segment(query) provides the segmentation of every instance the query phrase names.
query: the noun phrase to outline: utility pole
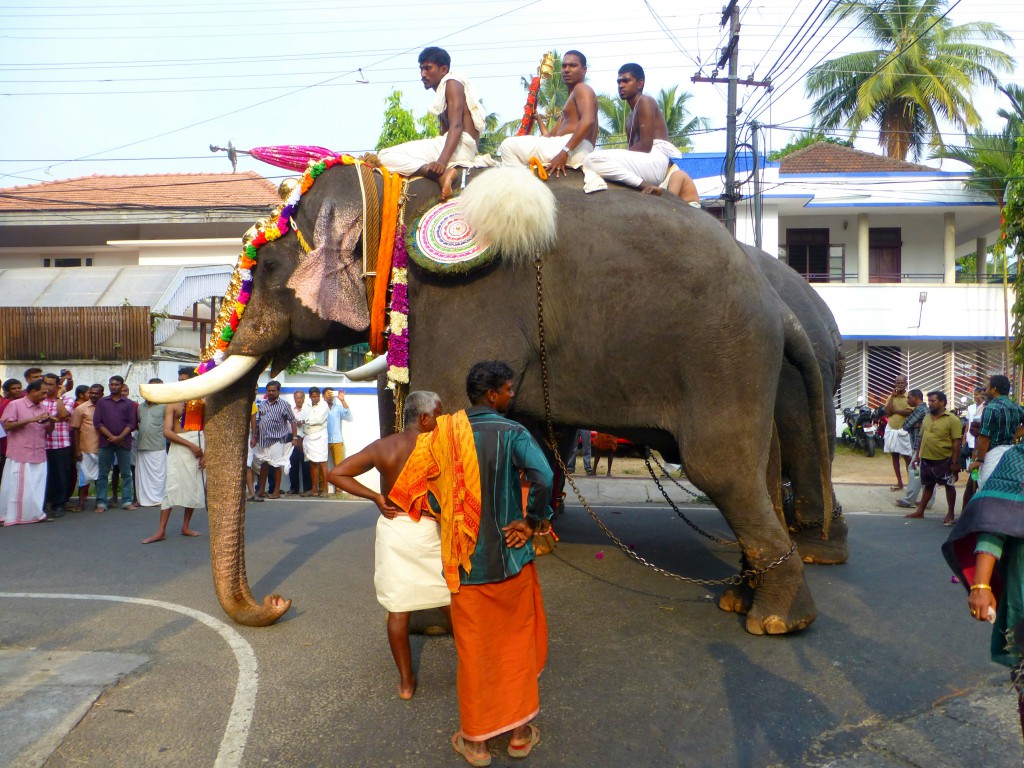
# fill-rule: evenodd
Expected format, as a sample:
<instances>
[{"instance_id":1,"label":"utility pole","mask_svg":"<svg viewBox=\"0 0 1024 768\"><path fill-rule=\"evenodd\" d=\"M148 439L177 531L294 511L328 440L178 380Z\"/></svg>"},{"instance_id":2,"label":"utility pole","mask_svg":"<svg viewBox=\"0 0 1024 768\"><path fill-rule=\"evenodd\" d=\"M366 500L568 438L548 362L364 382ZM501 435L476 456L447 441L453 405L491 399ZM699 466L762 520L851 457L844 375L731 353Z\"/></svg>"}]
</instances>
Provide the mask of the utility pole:
<instances>
[{"instance_id":1,"label":"utility pole","mask_svg":"<svg viewBox=\"0 0 1024 768\"><path fill-rule=\"evenodd\" d=\"M718 76L718 72L728 61L728 90L727 137L725 167L725 190L723 196L725 204L724 223L729 232L734 236L736 232L736 202L740 197L737 191L735 177L737 118L737 93L739 84L771 88L771 81L754 81L750 79L740 82L738 78L739 58L739 32L740 28L738 0L730 0L728 5L724 8L720 26L730 23L729 39L711 77L695 75L691 78L691 82L706 82L715 83L723 81Z\"/></svg>"},{"instance_id":2,"label":"utility pole","mask_svg":"<svg viewBox=\"0 0 1024 768\"><path fill-rule=\"evenodd\" d=\"M758 132L760 125L757 121L751 121L750 125L751 133L751 144L753 159L753 174L754 234L755 248L762 249L762 198L761 194Z\"/></svg>"}]
</instances>

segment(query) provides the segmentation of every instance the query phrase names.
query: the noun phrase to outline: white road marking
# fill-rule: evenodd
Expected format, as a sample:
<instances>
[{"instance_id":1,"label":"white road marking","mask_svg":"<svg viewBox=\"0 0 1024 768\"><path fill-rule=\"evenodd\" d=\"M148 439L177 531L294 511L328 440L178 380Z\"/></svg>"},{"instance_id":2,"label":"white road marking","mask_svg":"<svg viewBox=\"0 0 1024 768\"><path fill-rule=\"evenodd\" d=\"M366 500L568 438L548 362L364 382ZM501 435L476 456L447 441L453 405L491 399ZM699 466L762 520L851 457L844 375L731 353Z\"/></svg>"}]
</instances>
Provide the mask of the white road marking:
<instances>
[{"instance_id":1,"label":"white road marking","mask_svg":"<svg viewBox=\"0 0 1024 768\"><path fill-rule=\"evenodd\" d=\"M12 593L0 592L0 598L87 600L119 602L160 608L188 616L217 632L233 651L238 665L238 679L226 729L213 768L234 768L240 765L251 725L254 712L258 685L258 671L255 653L247 641L235 630L223 622L203 612L177 604L163 601L112 595L89 595L34 593Z\"/></svg>"}]
</instances>

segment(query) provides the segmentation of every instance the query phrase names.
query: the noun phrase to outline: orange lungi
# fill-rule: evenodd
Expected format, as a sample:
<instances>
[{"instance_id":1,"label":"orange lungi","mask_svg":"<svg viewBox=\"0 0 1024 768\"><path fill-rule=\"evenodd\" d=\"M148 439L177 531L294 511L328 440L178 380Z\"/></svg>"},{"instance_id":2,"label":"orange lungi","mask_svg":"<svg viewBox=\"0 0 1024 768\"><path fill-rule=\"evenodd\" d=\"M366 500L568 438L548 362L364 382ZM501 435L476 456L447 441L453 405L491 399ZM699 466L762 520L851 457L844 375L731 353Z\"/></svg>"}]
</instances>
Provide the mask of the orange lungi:
<instances>
[{"instance_id":1,"label":"orange lungi","mask_svg":"<svg viewBox=\"0 0 1024 768\"><path fill-rule=\"evenodd\" d=\"M531 561L517 575L502 582L478 585L463 585L458 593L452 594L451 615L455 642L458 655L457 680L461 733L464 739L478 741L486 740L531 721L539 711L538 678L546 663L548 642L546 618L535 566Z\"/></svg>"}]
</instances>

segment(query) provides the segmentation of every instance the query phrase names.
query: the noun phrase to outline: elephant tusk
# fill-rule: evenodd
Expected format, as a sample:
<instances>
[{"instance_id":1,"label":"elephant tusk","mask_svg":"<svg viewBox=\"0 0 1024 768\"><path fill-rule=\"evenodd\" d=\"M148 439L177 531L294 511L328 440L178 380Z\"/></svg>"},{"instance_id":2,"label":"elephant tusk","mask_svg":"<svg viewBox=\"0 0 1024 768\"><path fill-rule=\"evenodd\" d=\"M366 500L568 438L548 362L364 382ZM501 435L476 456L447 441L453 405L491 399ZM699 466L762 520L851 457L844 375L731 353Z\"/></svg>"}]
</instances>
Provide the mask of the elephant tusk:
<instances>
[{"instance_id":1,"label":"elephant tusk","mask_svg":"<svg viewBox=\"0 0 1024 768\"><path fill-rule=\"evenodd\" d=\"M347 378L353 381L367 381L375 379L377 376L387 371L388 365L387 354L375 358L368 363L349 371L344 374Z\"/></svg>"},{"instance_id":2,"label":"elephant tusk","mask_svg":"<svg viewBox=\"0 0 1024 768\"><path fill-rule=\"evenodd\" d=\"M225 358L220 364L203 374L184 381L160 384L140 384L140 392L144 399L153 403L173 403L202 398L228 387L260 363L262 358L235 354Z\"/></svg>"}]
</instances>

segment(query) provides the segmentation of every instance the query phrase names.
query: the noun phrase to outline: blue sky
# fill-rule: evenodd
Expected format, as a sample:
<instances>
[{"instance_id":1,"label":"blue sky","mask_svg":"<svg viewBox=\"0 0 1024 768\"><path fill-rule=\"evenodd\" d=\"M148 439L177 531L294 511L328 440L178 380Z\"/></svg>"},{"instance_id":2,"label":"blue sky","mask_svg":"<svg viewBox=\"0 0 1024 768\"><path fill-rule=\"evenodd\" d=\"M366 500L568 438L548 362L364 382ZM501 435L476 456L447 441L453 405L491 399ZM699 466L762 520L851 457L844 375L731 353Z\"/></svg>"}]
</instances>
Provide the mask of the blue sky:
<instances>
[{"instance_id":1,"label":"blue sky","mask_svg":"<svg viewBox=\"0 0 1024 768\"><path fill-rule=\"evenodd\" d=\"M425 45L441 45L452 53L453 67L471 77L488 110L508 121L520 117L524 96L519 77L532 73L545 50L579 48L590 58L589 80L598 92L614 93L615 70L625 61L638 61L648 72L647 92L675 85L694 94L691 112L710 119L713 130L695 139L698 152L724 149L726 87L689 82L695 72L711 73L724 38L719 7L665 0L571 3L560 0L485 0L424 3L413 0L346 1L192 0L34 0L30 3L0 0L0 187L94 174L159 173L230 170L227 160L210 154L208 146L233 140L239 148L273 144L315 144L339 151L371 150L379 132L385 98L393 87L403 91L405 105L422 114L430 100L418 80L416 55ZM866 47L863 36L848 24L825 24L806 40L798 37L825 3L811 0L741 0L740 76L762 78L785 51L791 52L772 77L778 87L769 101L760 89L741 89L740 101L760 122L784 125L768 134L770 146L783 146L798 129L810 127L801 75L821 59ZM1024 0L959 0L948 17L955 23L990 20L1016 39L1024 39ZM992 130L1001 125L995 114L1002 97L980 91L975 104ZM282 172L245 157L239 165L276 178ZM878 151L869 130L857 144L862 149ZM1021 68L1005 80L1022 83Z\"/></svg>"}]
</instances>

